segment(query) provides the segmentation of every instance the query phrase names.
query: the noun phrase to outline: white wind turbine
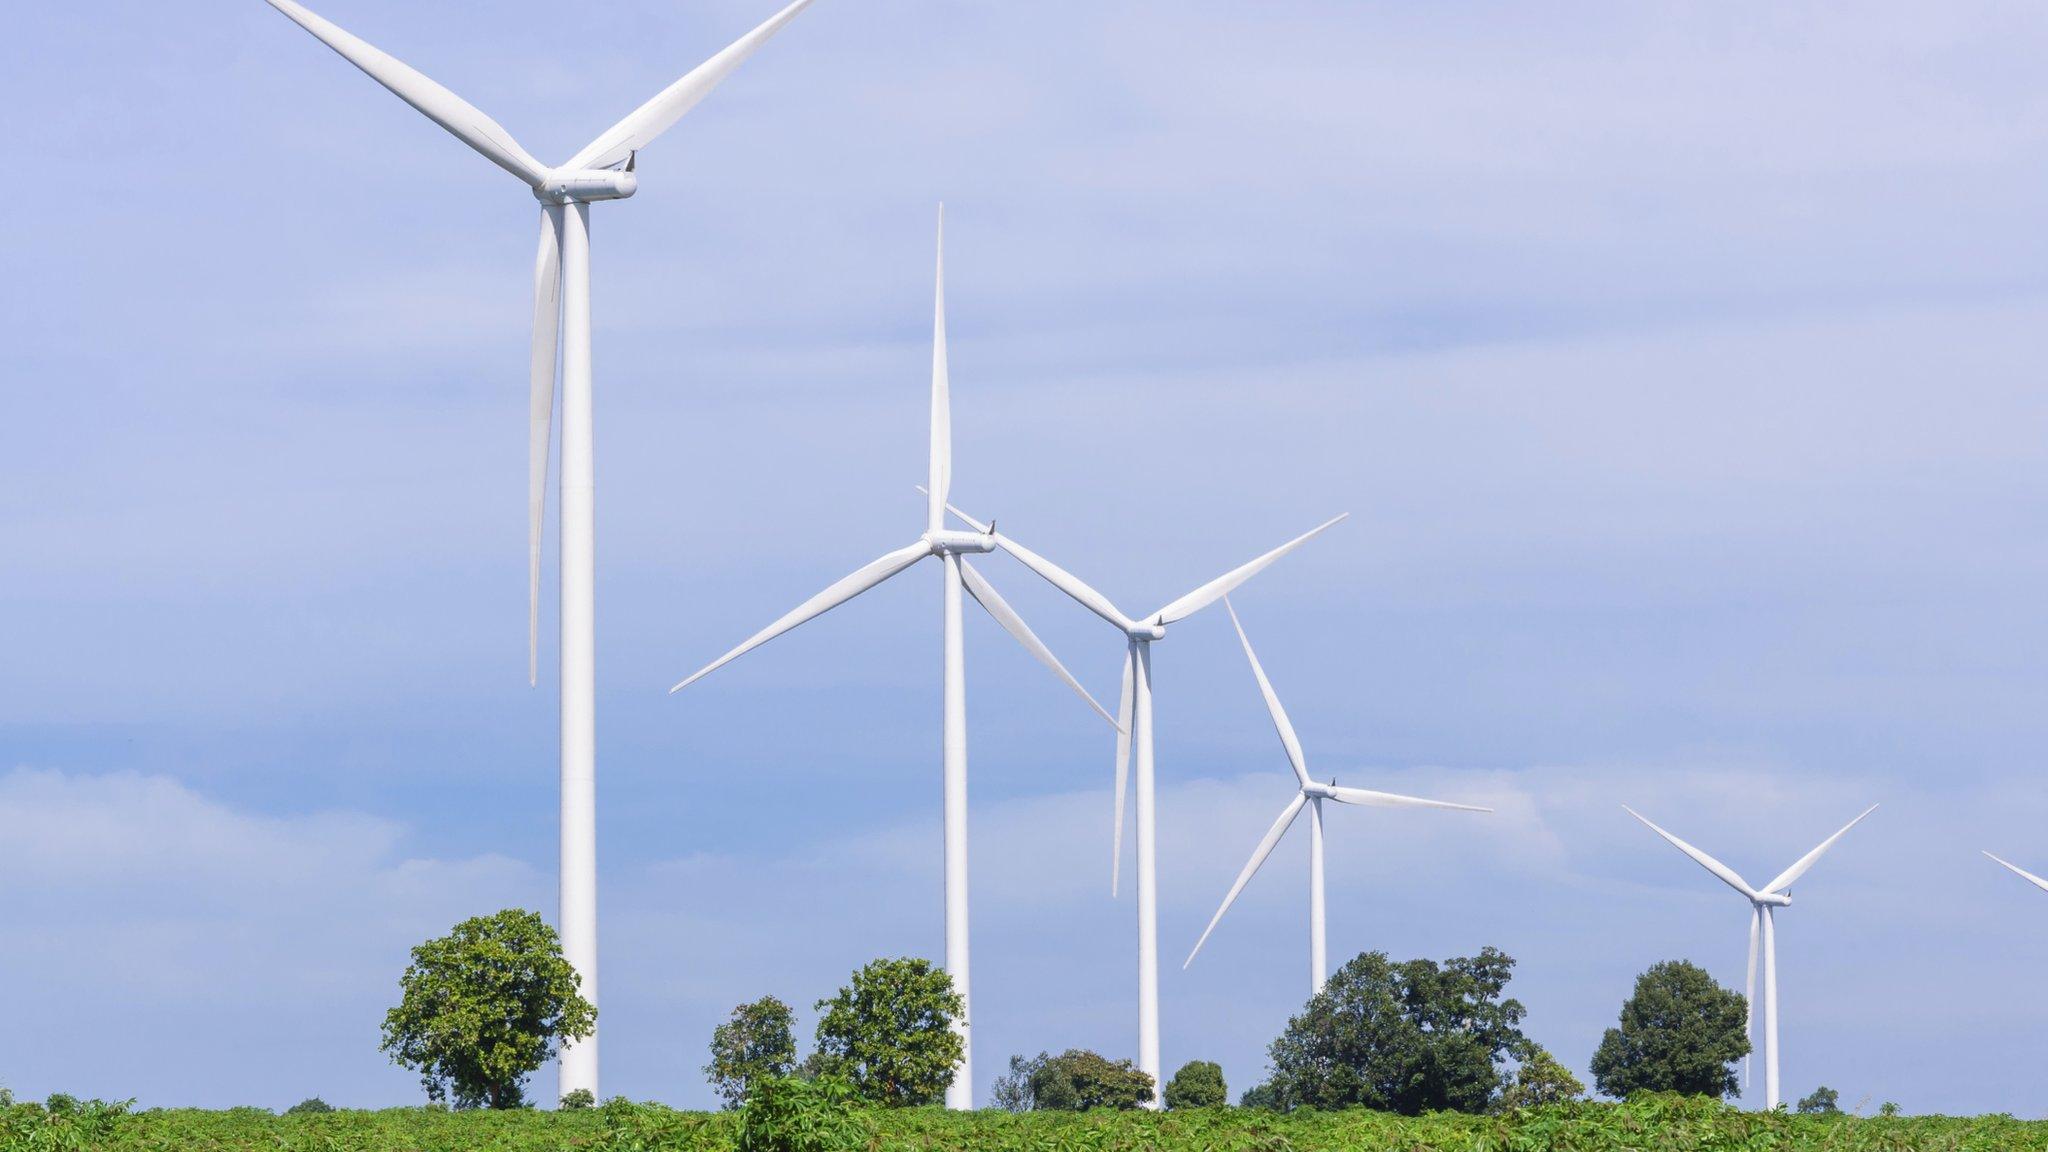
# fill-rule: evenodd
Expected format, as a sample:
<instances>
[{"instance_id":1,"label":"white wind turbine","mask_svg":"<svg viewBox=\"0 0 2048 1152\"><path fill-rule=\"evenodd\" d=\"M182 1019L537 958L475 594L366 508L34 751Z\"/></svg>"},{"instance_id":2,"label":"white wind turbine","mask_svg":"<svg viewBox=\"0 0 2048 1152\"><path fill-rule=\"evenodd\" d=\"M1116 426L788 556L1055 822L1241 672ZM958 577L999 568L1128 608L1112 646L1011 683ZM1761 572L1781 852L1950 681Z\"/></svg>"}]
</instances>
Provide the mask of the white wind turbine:
<instances>
[{"instance_id":1,"label":"white wind turbine","mask_svg":"<svg viewBox=\"0 0 2048 1152\"><path fill-rule=\"evenodd\" d=\"M1774 913L1777 908L1791 905L1790 886L1805 874L1843 835L1877 808L1872 805L1760 889L1752 888L1733 870L1623 805L1628 813L1750 901L1752 912L1745 993L1749 1004L1747 1033L1754 1038L1756 1011L1755 986L1759 942L1761 938L1764 965L1765 1017L1766 1109L1775 1109L1779 1103L1778 992L1776 975Z\"/></svg>"},{"instance_id":2,"label":"white wind turbine","mask_svg":"<svg viewBox=\"0 0 2048 1152\"><path fill-rule=\"evenodd\" d=\"M2048 891L2048 880L2027 871L1987 851L1983 851L1983 855L2021 877L2044 891Z\"/></svg>"},{"instance_id":3,"label":"white wind turbine","mask_svg":"<svg viewBox=\"0 0 2048 1152\"><path fill-rule=\"evenodd\" d=\"M291 0L267 2L421 113L527 185L541 206L540 242L536 263L530 378L529 563L529 682L536 683L541 532L559 345L562 388L563 457L560 478L560 650L561 798L560 924L564 954L580 974L582 995L597 1003L594 700L594 572L589 203L628 198L637 190L636 153L673 125L811 1L797 0L668 87L556 168L540 163L489 116L426 76ZM595 1030L587 1039L565 1047L560 1056L560 1092L598 1091L598 1044Z\"/></svg>"},{"instance_id":4,"label":"white wind turbine","mask_svg":"<svg viewBox=\"0 0 2048 1152\"><path fill-rule=\"evenodd\" d=\"M1139 1035L1137 1067L1153 1077L1156 1108L1158 1086L1163 1085L1159 1043L1155 790L1151 645L1166 636L1167 627L1209 606L1300 545L1348 516L1346 512L1192 591L1140 620L1126 615L1089 585L1006 535L994 536L993 529L949 504L948 509L1035 572L1125 634L1127 646L1120 698L1115 772L1112 892L1116 892L1119 879L1127 777L1133 744L1136 750L1139 994Z\"/></svg>"},{"instance_id":5,"label":"white wind turbine","mask_svg":"<svg viewBox=\"0 0 2048 1152\"><path fill-rule=\"evenodd\" d=\"M923 535L841 579L669 690L678 691L723 665L876 586L929 556L942 560L943 652L943 791L946 934L946 968L964 1007L954 1026L963 1039L963 1059L945 1096L949 1109L973 1108L966 797L967 779L965 683L961 612L963 587L1019 642L1110 722L1116 723L1070 674L1008 604L966 559L966 554L991 552L996 544L985 531L972 534L946 530L944 515L952 468L950 409L943 276L943 214L941 209L934 330L926 526Z\"/></svg>"},{"instance_id":6,"label":"white wind turbine","mask_svg":"<svg viewBox=\"0 0 2048 1152\"><path fill-rule=\"evenodd\" d=\"M1282 839L1305 806L1310 814L1310 943L1311 997L1323 990L1327 975L1323 807L1324 799L1350 805L1440 809L1475 812L1492 812L1490 808L1406 796L1318 782L1310 777L1301 743L1256 655L1228 598L1225 603L1297 781L1298 790L1257 846L1182 966L1186 969L1244 887Z\"/></svg>"}]
</instances>

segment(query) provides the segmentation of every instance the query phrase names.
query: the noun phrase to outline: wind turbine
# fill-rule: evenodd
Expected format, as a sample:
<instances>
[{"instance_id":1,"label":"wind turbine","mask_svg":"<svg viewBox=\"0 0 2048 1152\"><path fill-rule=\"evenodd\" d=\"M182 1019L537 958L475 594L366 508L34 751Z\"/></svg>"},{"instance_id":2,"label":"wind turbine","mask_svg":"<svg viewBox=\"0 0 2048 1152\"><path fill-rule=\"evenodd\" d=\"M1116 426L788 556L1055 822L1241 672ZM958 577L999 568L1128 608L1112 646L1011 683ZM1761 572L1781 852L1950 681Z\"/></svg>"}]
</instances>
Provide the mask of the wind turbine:
<instances>
[{"instance_id":1,"label":"wind turbine","mask_svg":"<svg viewBox=\"0 0 2048 1152\"><path fill-rule=\"evenodd\" d=\"M1152 1076L1155 1087L1163 1084L1159 1045L1155 790L1151 645L1166 636L1167 626L1189 617L1222 598L1280 558L1349 515L1342 514L1217 578L1139 620L1122 613L1103 594L1007 535L995 536L993 529L949 504L952 513L1124 634L1127 647L1120 698L1115 776L1112 894L1118 888L1127 779L1133 744L1136 751L1139 992L1138 1068Z\"/></svg>"},{"instance_id":2,"label":"wind turbine","mask_svg":"<svg viewBox=\"0 0 2048 1152\"><path fill-rule=\"evenodd\" d=\"M2048 880L2027 871L1985 850L1982 854L2041 889L2048 890Z\"/></svg>"},{"instance_id":3,"label":"wind turbine","mask_svg":"<svg viewBox=\"0 0 2048 1152\"><path fill-rule=\"evenodd\" d=\"M947 530L943 521L952 470L950 411L943 273L943 212L941 208L933 348L929 466L925 531L916 540L879 558L838 581L669 690L676 692L725 664L878 585L929 556L942 562L943 650L943 791L946 933L946 967L964 1007L953 1026L963 1039L963 1058L945 1095L949 1109L973 1108L966 803L967 772L964 661L961 614L963 588L1018 641L1113 725L1118 723L1080 685L966 557L993 550L996 542L984 531L970 534Z\"/></svg>"},{"instance_id":4,"label":"wind turbine","mask_svg":"<svg viewBox=\"0 0 2048 1152\"><path fill-rule=\"evenodd\" d=\"M1733 870L1623 805L1629 814L1748 899L1752 906L1746 996L1749 1005L1747 1032L1754 1037L1756 1012L1755 987L1759 940L1761 936L1764 965L1765 1013L1766 1109L1775 1109L1779 1103L1778 995L1776 971L1774 917L1775 909L1791 905L1790 886L1805 874L1843 835L1877 808L1874 804L1758 890L1752 887Z\"/></svg>"},{"instance_id":5,"label":"wind turbine","mask_svg":"<svg viewBox=\"0 0 2048 1152\"><path fill-rule=\"evenodd\" d=\"M1310 814L1310 943L1311 997L1320 992L1326 982L1327 966L1326 944L1323 803L1327 799L1343 804L1384 807L1427 808L1475 812L1492 812L1490 808L1432 800L1337 785L1334 779L1325 785L1310 778L1300 740L1259 661L1227 596L1225 603L1298 784L1298 790L1255 849L1182 966L1187 968L1241 891L1271 853L1306 806Z\"/></svg>"},{"instance_id":6,"label":"wind turbine","mask_svg":"<svg viewBox=\"0 0 2048 1152\"><path fill-rule=\"evenodd\" d=\"M560 924L564 955L578 971L584 998L597 1003L594 700L594 538L589 203L631 197L637 189L637 152L665 132L811 1L797 0L678 80L555 168L532 157L502 126L444 86L291 0L267 2L421 113L527 185L542 207L536 264L530 371L529 500L529 683L536 683L541 533L559 346L562 387L563 456L560 477L560 650L561 798ZM564 1047L560 1056L560 1092L598 1091L598 1038L595 1029L587 1039Z\"/></svg>"}]
</instances>

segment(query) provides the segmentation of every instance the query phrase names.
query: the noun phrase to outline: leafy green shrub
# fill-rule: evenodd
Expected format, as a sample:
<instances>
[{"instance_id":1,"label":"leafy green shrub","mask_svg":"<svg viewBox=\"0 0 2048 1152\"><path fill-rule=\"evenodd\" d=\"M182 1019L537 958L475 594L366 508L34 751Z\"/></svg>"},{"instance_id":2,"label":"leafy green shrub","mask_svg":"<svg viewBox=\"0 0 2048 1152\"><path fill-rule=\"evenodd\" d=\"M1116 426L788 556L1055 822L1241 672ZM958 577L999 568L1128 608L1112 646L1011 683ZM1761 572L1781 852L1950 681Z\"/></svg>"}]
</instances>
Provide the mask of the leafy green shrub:
<instances>
[{"instance_id":1,"label":"leafy green shrub","mask_svg":"<svg viewBox=\"0 0 2048 1152\"><path fill-rule=\"evenodd\" d=\"M1167 1108L1174 1110L1223 1106L1228 1102L1227 1088L1220 1065L1213 1062L1196 1060L1187 1062L1170 1078L1164 1090L1164 1098Z\"/></svg>"},{"instance_id":2,"label":"leafy green shrub","mask_svg":"<svg viewBox=\"0 0 2048 1152\"><path fill-rule=\"evenodd\" d=\"M1041 1056L1031 1079L1032 1108L1046 1110L1086 1111L1094 1108L1134 1109L1150 1101L1155 1093L1151 1075L1135 1068L1130 1060L1111 1060L1090 1050L1070 1049L1057 1056Z\"/></svg>"},{"instance_id":3,"label":"leafy green shrub","mask_svg":"<svg viewBox=\"0 0 2048 1152\"><path fill-rule=\"evenodd\" d=\"M715 1027L710 1046L711 1059L703 1071L728 1109L740 1107L747 1097L751 1084L791 1075L796 1069L796 1046L792 1030L793 1014L789 1006L771 995L735 1008L727 1021Z\"/></svg>"},{"instance_id":4,"label":"leafy green shrub","mask_svg":"<svg viewBox=\"0 0 2048 1152\"><path fill-rule=\"evenodd\" d=\"M839 1076L827 1075L810 1080L788 1077L760 1081L740 1111L739 1152L828 1152L864 1148L871 1132L854 1085Z\"/></svg>"},{"instance_id":5,"label":"leafy green shrub","mask_svg":"<svg viewBox=\"0 0 2048 1152\"><path fill-rule=\"evenodd\" d=\"M1522 1060L1513 1078L1496 1102L1496 1111L1509 1111L1567 1102L1584 1095L1585 1085L1541 1046L1535 1046L1532 1052Z\"/></svg>"},{"instance_id":6,"label":"leafy green shrub","mask_svg":"<svg viewBox=\"0 0 2048 1152\"><path fill-rule=\"evenodd\" d=\"M324 1114L336 1110L319 1097L315 1096L307 1098L288 1108L284 1114L289 1115Z\"/></svg>"},{"instance_id":7,"label":"leafy green shrub","mask_svg":"<svg viewBox=\"0 0 2048 1152\"><path fill-rule=\"evenodd\" d=\"M1798 1102L1795 1109L1799 1115L1832 1115L1840 1113L1838 1091L1825 1086L1821 1086Z\"/></svg>"},{"instance_id":8,"label":"leafy green shrub","mask_svg":"<svg viewBox=\"0 0 2048 1152\"><path fill-rule=\"evenodd\" d=\"M558 1108L564 1110L580 1110L593 1108L596 1104L594 1093L590 1089L584 1088L578 1088L562 1095L558 1103Z\"/></svg>"}]
</instances>

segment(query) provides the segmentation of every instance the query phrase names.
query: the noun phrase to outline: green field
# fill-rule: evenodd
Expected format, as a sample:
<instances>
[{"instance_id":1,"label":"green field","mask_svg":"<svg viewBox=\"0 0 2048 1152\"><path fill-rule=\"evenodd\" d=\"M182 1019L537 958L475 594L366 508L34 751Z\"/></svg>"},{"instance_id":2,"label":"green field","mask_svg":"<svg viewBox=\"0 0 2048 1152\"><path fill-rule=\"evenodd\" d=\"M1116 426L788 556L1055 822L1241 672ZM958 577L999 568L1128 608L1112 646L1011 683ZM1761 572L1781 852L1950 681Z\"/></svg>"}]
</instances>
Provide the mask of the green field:
<instances>
[{"instance_id":1,"label":"green field","mask_svg":"<svg viewBox=\"0 0 2048 1152\"><path fill-rule=\"evenodd\" d=\"M1615 1150L1756 1150L2048 1152L2048 1123L2000 1116L1969 1118L1756 1115L1704 1101L1654 1098L1625 1104L1573 1103L1495 1118L1448 1114L1406 1118L1360 1110L1286 1115L1232 1108L1173 1113L950 1113L936 1109L864 1112L857 1118L865 1138L833 1146L852 1149L1002 1152L1259 1150L1269 1152L1477 1150L1587 1152ZM34 1105L0 1111L0 1152L88 1149L98 1152L533 1152L569 1148L593 1152L726 1151L738 1148L742 1121L733 1113L680 1112L657 1105L611 1104L596 1110L480 1112L402 1109L285 1117L250 1109L221 1112L186 1110L50 1115Z\"/></svg>"}]
</instances>

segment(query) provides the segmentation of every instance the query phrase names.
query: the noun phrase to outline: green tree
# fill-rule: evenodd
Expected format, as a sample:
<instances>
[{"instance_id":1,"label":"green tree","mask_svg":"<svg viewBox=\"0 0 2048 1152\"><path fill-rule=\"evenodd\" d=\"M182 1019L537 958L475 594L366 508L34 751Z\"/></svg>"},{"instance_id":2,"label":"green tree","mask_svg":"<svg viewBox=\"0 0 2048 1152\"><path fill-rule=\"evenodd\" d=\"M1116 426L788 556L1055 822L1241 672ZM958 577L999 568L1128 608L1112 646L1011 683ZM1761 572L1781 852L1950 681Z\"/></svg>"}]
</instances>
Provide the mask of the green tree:
<instances>
[{"instance_id":1,"label":"green tree","mask_svg":"<svg viewBox=\"0 0 2048 1152\"><path fill-rule=\"evenodd\" d=\"M334 1112L334 1108L319 1097L315 1096L304 1099L286 1110L285 1115L322 1114Z\"/></svg>"},{"instance_id":2,"label":"green tree","mask_svg":"<svg viewBox=\"0 0 2048 1152\"><path fill-rule=\"evenodd\" d=\"M594 1030L596 1009L579 994L580 977L563 957L557 933L534 912L512 909L458 923L449 935L416 946L401 981L402 1001L384 1018L382 1047L396 1064L418 1071L430 1100L441 1103L452 1095L457 1107L513 1108L523 1105L525 1079L555 1054L563 1041L586 1038Z\"/></svg>"},{"instance_id":3,"label":"green tree","mask_svg":"<svg viewBox=\"0 0 2048 1152\"><path fill-rule=\"evenodd\" d=\"M1227 1089L1220 1065L1213 1062L1196 1060L1187 1062L1169 1080L1164 1090L1164 1102L1169 1110L1223 1106L1228 1103Z\"/></svg>"},{"instance_id":4,"label":"green tree","mask_svg":"<svg viewBox=\"0 0 2048 1152\"><path fill-rule=\"evenodd\" d=\"M893 1108L937 1103L950 1083L963 1056L963 1043L951 1026L963 1008L947 974L921 958L876 959L854 973L850 985L815 1005L822 1013L816 1028L816 1060L806 1066L818 1074L844 1076L863 1100Z\"/></svg>"},{"instance_id":5,"label":"green tree","mask_svg":"<svg viewBox=\"0 0 2048 1152\"><path fill-rule=\"evenodd\" d=\"M1240 1098L1239 1107L1272 1111L1285 1111L1287 1106L1274 1082L1269 1080L1246 1090Z\"/></svg>"},{"instance_id":6,"label":"green tree","mask_svg":"<svg viewBox=\"0 0 2048 1152\"><path fill-rule=\"evenodd\" d=\"M1656 964L1639 976L1632 994L1622 1007L1619 1027L1607 1029L1590 1065L1599 1091L1612 1097L1626 1097L1634 1093L1667 1091L1720 1098L1740 1092L1733 1065L1751 1050L1746 1033L1747 1002L1741 994L1720 987L1703 969L1682 960Z\"/></svg>"},{"instance_id":7,"label":"green tree","mask_svg":"<svg viewBox=\"0 0 2048 1152\"><path fill-rule=\"evenodd\" d=\"M1585 1085L1541 1046L1533 1046L1531 1051L1521 1060L1512 1080L1505 1088L1496 1102L1496 1110L1503 1112L1524 1108L1560 1103L1579 1098L1585 1093Z\"/></svg>"},{"instance_id":8,"label":"green tree","mask_svg":"<svg viewBox=\"0 0 2048 1152\"><path fill-rule=\"evenodd\" d=\"M1031 1080L1050 1057L1042 1051L1037 1057L1027 1058L1021 1055L1011 1055L1007 1072L997 1077L992 1085L991 1102L994 1107L1017 1113L1032 1111L1034 1104Z\"/></svg>"},{"instance_id":9,"label":"green tree","mask_svg":"<svg viewBox=\"0 0 2048 1152\"><path fill-rule=\"evenodd\" d=\"M1796 1106L1796 1112L1803 1115L1835 1115L1840 1113L1838 1091L1825 1086L1815 1088L1813 1093L1801 1099Z\"/></svg>"},{"instance_id":10,"label":"green tree","mask_svg":"<svg viewBox=\"0 0 2048 1152\"><path fill-rule=\"evenodd\" d=\"M710 1046L711 1060L703 1070L728 1109L736 1109L745 1102L751 1086L766 1079L790 1076L796 1067L796 1048L792 1032L793 1014L789 1006L771 995L734 1008L728 1021L715 1027Z\"/></svg>"},{"instance_id":11,"label":"green tree","mask_svg":"<svg viewBox=\"0 0 2048 1152\"><path fill-rule=\"evenodd\" d=\"M1111 1060L1089 1050L1070 1049L1057 1056L1041 1056L1029 1082L1034 1110L1084 1111L1097 1108L1134 1109L1153 1099L1155 1088L1151 1075L1135 1068L1130 1060Z\"/></svg>"},{"instance_id":12,"label":"green tree","mask_svg":"<svg viewBox=\"0 0 2048 1152\"><path fill-rule=\"evenodd\" d=\"M1271 1095L1261 1097L1262 1106L1329 1110L1357 1105L1414 1116L1426 1111L1486 1112L1502 1085L1505 1061L1526 1056L1534 1047L1518 1027L1526 1011L1517 1000L1502 998L1515 961L1490 946L1474 957L1394 963L1381 952L1363 953L1344 965L1270 1046Z\"/></svg>"}]
</instances>

